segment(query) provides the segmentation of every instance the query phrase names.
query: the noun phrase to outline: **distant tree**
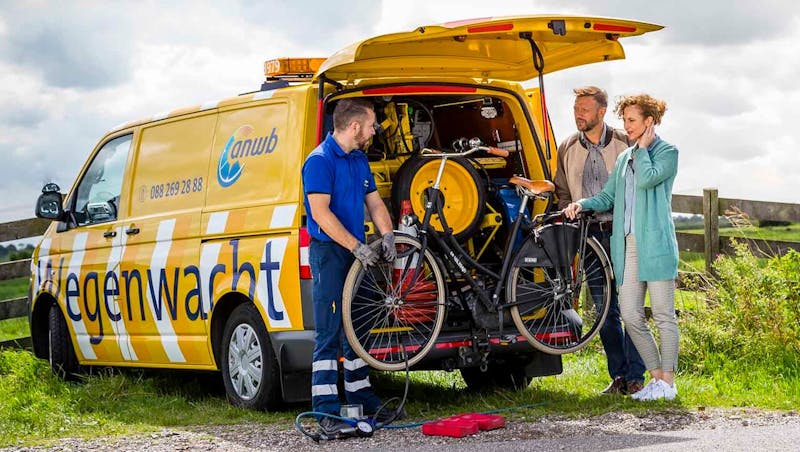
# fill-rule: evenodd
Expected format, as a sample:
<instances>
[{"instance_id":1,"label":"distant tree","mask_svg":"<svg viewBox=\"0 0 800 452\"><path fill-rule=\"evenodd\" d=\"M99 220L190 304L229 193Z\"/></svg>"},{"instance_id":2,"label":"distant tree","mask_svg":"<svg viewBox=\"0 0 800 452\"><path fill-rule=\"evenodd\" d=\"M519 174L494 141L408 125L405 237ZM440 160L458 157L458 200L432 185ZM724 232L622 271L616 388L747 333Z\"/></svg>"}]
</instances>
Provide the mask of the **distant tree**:
<instances>
[{"instance_id":1,"label":"distant tree","mask_svg":"<svg viewBox=\"0 0 800 452\"><path fill-rule=\"evenodd\" d=\"M18 250L10 253L8 257L9 261L13 261L31 258L32 254L33 248L29 249L24 249Z\"/></svg>"}]
</instances>

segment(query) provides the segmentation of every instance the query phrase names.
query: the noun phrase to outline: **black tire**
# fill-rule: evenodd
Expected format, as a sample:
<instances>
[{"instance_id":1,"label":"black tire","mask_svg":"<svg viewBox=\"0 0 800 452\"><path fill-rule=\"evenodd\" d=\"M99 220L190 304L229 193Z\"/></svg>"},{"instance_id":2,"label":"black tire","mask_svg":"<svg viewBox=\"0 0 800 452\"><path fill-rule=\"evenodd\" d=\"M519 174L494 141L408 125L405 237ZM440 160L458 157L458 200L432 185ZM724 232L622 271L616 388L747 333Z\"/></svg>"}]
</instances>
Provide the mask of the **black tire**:
<instances>
[{"instance_id":1,"label":"black tire","mask_svg":"<svg viewBox=\"0 0 800 452\"><path fill-rule=\"evenodd\" d=\"M522 302L509 310L518 330L534 348L549 354L560 355L581 350L598 333L609 311L612 289L612 270L608 257L599 242L594 237L588 237L581 257L580 246L575 254L558 258L566 261L567 265L553 265L550 261L540 266L514 266L510 272L507 284L507 299ZM554 231L560 228L574 228L574 225L546 225ZM569 247L560 247L559 252L565 253ZM544 244L545 248L557 244Z\"/></svg>"},{"instance_id":2,"label":"black tire","mask_svg":"<svg viewBox=\"0 0 800 452\"><path fill-rule=\"evenodd\" d=\"M54 374L65 380L75 380L80 375L81 371L74 348L66 321L58 305L54 304L50 307L48 315L48 356L50 365Z\"/></svg>"},{"instance_id":3,"label":"black tire","mask_svg":"<svg viewBox=\"0 0 800 452\"><path fill-rule=\"evenodd\" d=\"M457 240L464 241L473 236L478 230L482 221L484 208L487 198L486 185L479 173L469 161L461 158L448 159L442 178L440 188L444 201L442 208L447 222ZM426 192L432 186L440 164L440 159L415 156L405 161L398 170L393 180L392 193L392 204L394 217L399 219L402 200L411 200L413 213L422 220L424 216ZM438 231L443 231L437 215L433 215L431 224Z\"/></svg>"},{"instance_id":4,"label":"black tire","mask_svg":"<svg viewBox=\"0 0 800 452\"><path fill-rule=\"evenodd\" d=\"M413 366L425 357L434 346L444 321L446 288L442 271L430 249L420 254L421 245L416 239L399 234L396 238L397 259L389 264L383 260L365 269L356 258L347 275L343 290L342 321L346 337L355 353L373 368L384 371L399 371L405 369L407 359L409 366ZM416 264L422 259L421 274L415 274Z\"/></svg>"},{"instance_id":5,"label":"black tire","mask_svg":"<svg viewBox=\"0 0 800 452\"><path fill-rule=\"evenodd\" d=\"M514 365L500 365L497 363L491 363L488 367L485 372L477 367L464 368L460 369L461 375L469 390L475 392L482 392L495 389L501 389L519 391L526 389L531 382L531 378L527 376L525 371L524 366Z\"/></svg>"},{"instance_id":6,"label":"black tire","mask_svg":"<svg viewBox=\"0 0 800 452\"><path fill-rule=\"evenodd\" d=\"M225 326L221 347L222 357L220 364L227 398L231 404L243 408L261 410L272 410L280 405L281 399L279 366L267 331L259 311L250 303L240 305L234 309Z\"/></svg>"}]
</instances>

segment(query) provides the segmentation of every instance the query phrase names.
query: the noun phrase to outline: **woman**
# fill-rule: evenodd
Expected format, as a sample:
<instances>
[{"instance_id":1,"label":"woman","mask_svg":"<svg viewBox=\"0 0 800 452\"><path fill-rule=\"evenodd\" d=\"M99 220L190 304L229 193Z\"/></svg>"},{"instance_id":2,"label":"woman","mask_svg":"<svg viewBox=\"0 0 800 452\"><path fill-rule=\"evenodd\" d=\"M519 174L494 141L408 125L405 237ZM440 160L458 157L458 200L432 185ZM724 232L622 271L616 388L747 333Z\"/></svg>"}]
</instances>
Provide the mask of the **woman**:
<instances>
[{"instance_id":1,"label":"woman","mask_svg":"<svg viewBox=\"0 0 800 452\"><path fill-rule=\"evenodd\" d=\"M622 120L630 142L635 144L623 152L617 160L613 171L601 192L590 198L571 203L564 211L572 219L583 209L601 212L613 209L613 233L611 239L611 258L619 290L619 300L622 318L633 343L639 351L652 378L644 388L630 397L639 400L672 400L678 395L673 376L677 368L678 330L674 307L675 279L677 275L678 251L671 209L671 190L677 170L678 154L676 147L666 142L655 134L654 127L660 123L666 109L666 103L645 94L622 97L617 103L615 110ZM660 347L657 346L645 319L644 302L645 290L649 291L653 316L660 338Z\"/></svg>"}]
</instances>

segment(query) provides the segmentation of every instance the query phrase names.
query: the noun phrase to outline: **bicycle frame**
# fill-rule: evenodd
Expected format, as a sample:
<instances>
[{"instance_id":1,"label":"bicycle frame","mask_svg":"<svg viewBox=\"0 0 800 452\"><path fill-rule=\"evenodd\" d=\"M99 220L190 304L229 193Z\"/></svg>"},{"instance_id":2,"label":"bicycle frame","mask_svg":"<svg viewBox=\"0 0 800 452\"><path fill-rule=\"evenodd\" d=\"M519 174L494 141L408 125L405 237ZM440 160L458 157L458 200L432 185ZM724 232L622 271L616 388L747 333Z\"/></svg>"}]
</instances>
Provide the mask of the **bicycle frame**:
<instances>
[{"instance_id":1,"label":"bicycle frame","mask_svg":"<svg viewBox=\"0 0 800 452\"><path fill-rule=\"evenodd\" d=\"M433 186L428 189L425 211L420 227L421 253L428 248L430 237L443 252L442 256L453 266L459 270L487 310L491 312L499 312L501 327L503 311L520 303L516 302L501 302L500 294L504 291L511 267L518 253L511 252L516 244L518 233L525 217L525 209L532 198L528 192L521 191L522 200L513 222L510 236L506 242L500 272L496 273L473 259L455 239L448 226L440 201L441 196L440 183L448 158L466 156L475 151L489 148L481 147L474 147L466 152L447 154L421 154L425 156L439 158L440 164ZM490 299L486 290L479 286L475 279L469 276L470 270L475 270L497 281ZM554 214L540 214L533 218L534 225L541 225L554 218L561 216L561 212ZM585 248L585 240L587 236L587 222L581 221L581 257ZM431 218L435 212L438 216L443 232L439 232L431 226ZM414 275L419 275L421 263L419 263ZM577 265L582 268L582 261ZM558 272L564 272L559 267Z\"/></svg>"}]
</instances>

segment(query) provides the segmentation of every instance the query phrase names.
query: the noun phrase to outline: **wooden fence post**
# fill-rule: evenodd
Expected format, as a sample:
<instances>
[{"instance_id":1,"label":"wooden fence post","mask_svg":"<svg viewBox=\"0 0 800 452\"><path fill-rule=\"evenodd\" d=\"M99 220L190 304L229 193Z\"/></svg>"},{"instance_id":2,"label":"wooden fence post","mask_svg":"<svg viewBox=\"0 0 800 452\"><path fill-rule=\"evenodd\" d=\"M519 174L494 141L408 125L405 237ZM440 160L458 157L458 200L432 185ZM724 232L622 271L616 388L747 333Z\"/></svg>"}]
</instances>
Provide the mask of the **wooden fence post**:
<instances>
[{"instance_id":1,"label":"wooden fence post","mask_svg":"<svg viewBox=\"0 0 800 452\"><path fill-rule=\"evenodd\" d=\"M703 190L703 205L704 227L704 233L705 243L704 247L706 272L712 275L713 271L712 264L719 252L719 247L720 243L719 236L719 213L718 190L713 188L707 188Z\"/></svg>"}]
</instances>

